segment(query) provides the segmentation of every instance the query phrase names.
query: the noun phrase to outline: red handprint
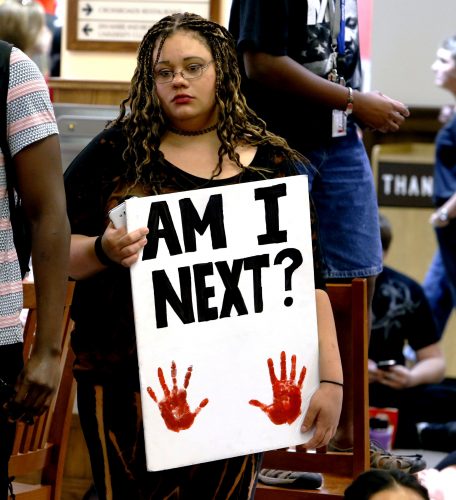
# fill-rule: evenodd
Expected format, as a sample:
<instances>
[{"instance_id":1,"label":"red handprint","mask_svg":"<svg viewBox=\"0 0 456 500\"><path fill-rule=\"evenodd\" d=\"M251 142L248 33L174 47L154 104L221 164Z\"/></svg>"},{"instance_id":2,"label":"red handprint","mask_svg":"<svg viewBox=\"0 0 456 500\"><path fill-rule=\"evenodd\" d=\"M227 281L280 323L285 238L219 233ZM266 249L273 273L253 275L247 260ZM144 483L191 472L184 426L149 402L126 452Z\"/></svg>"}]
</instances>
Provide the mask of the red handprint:
<instances>
[{"instance_id":1,"label":"red handprint","mask_svg":"<svg viewBox=\"0 0 456 500\"><path fill-rule=\"evenodd\" d=\"M162 369L158 367L158 379L163 390L164 396L162 400L158 402L157 398L151 387L147 387L147 392L154 401L157 402L163 419L168 429L176 432L190 428L193 423L196 416L202 408L206 406L209 400L204 398L194 412L191 412L187 401L187 390L192 372L192 366L188 367L184 381L183 389L178 389L177 384L177 370L175 361L171 362L171 374L173 385L171 392L165 381Z\"/></svg>"},{"instance_id":2,"label":"red handprint","mask_svg":"<svg viewBox=\"0 0 456 500\"><path fill-rule=\"evenodd\" d=\"M250 400L249 404L261 408L268 416L274 424L279 425L286 423L290 424L294 422L301 413L301 403L302 401L301 390L306 373L306 366L302 368L298 382L295 382L296 372L296 355L291 355L291 364L290 379L287 381L286 370L286 355L284 351L281 352L281 368L280 381L276 376L274 370L274 363L270 357L267 362L273 391L273 404L267 405L256 400Z\"/></svg>"}]
</instances>

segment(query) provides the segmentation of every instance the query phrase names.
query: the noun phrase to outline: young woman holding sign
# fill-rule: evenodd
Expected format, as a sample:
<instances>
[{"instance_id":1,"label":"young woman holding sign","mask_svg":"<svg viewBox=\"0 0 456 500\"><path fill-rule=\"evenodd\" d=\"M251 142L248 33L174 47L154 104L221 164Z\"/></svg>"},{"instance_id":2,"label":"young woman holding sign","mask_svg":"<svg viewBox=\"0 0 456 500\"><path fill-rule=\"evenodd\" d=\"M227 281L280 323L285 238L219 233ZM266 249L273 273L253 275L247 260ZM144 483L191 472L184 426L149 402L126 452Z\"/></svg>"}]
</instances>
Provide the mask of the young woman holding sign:
<instances>
[{"instance_id":1,"label":"young woman holding sign","mask_svg":"<svg viewBox=\"0 0 456 500\"><path fill-rule=\"evenodd\" d=\"M146 196L295 175L305 172L305 159L288 147L285 141L267 131L264 123L248 108L240 90L240 78L233 39L224 27L192 14L177 14L163 19L151 28L142 41L128 99L122 103L119 117L97 136L75 160L65 174L69 215L72 226L71 276L78 280L73 309L75 324L72 343L76 356L74 372L78 382L78 408L91 459L96 488L100 498L183 498L193 494L201 498L252 498L262 455L251 455L158 472L146 472L134 326L129 271L147 241L148 228L141 228L129 233L108 223L108 211L130 196ZM335 433L341 409L343 379L331 308L321 275L315 223L312 219L312 227L320 356L320 386L313 396L302 424L303 432L315 427L315 433L305 446L312 448L325 445ZM179 429L178 412L185 407L185 392L173 387L165 401L158 403L169 427ZM162 374L160 380L164 392L169 373ZM197 413L206 403L203 399L191 419L198 418ZM156 402L158 397L151 388L148 395ZM189 384L191 370L185 377L184 390ZM176 365L171 374L176 379Z\"/></svg>"}]
</instances>

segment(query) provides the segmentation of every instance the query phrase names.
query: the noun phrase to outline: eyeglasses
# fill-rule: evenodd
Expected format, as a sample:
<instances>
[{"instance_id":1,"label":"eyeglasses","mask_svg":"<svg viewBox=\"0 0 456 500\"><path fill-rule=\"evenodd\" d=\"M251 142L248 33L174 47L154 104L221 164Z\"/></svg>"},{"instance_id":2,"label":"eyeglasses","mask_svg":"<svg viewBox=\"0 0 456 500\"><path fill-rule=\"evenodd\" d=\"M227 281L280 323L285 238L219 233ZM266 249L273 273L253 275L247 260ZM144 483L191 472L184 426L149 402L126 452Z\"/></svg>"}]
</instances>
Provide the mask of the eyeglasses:
<instances>
[{"instance_id":1,"label":"eyeglasses","mask_svg":"<svg viewBox=\"0 0 456 500\"><path fill-rule=\"evenodd\" d=\"M205 64L201 64L195 63L189 65L181 71L174 72L168 69L162 69L156 72L154 76L156 83L161 84L171 83L174 79L176 75L181 75L181 77L187 80L192 80L200 78L203 74L203 73L213 61L212 60Z\"/></svg>"}]
</instances>

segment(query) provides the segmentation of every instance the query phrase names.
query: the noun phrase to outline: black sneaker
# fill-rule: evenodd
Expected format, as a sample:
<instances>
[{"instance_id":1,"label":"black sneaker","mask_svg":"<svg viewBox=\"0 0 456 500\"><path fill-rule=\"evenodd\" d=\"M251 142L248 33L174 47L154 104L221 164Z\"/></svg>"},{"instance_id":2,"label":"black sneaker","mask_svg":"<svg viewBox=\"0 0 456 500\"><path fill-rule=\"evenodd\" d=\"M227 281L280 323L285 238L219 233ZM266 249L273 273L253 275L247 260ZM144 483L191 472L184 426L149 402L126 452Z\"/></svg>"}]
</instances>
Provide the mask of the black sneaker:
<instances>
[{"instance_id":1,"label":"black sneaker","mask_svg":"<svg viewBox=\"0 0 456 500\"><path fill-rule=\"evenodd\" d=\"M272 469L261 469L259 476L259 482L260 482L266 485L292 488L307 489L317 489L321 486L323 481L321 474L317 473L303 472L287 471Z\"/></svg>"}]
</instances>

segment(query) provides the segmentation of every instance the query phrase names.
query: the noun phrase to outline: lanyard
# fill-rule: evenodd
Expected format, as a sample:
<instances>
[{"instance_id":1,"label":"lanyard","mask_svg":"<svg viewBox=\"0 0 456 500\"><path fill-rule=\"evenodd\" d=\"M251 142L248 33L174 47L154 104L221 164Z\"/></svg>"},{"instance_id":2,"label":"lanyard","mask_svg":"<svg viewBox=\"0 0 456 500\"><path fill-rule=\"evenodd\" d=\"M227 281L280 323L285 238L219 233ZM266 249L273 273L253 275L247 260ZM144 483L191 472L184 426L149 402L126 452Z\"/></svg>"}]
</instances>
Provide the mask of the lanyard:
<instances>
[{"instance_id":1,"label":"lanyard","mask_svg":"<svg viewBox=\"0 0 456 500\"><path fill-rule=\"evenodd\" d=\"M342 56L345 52L345 0L323 0L324 3L327 3L328 9L328 13L330 22L331 38L333 52L338 51Z\"/></svg>"}]
</instances>

